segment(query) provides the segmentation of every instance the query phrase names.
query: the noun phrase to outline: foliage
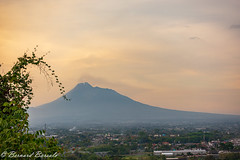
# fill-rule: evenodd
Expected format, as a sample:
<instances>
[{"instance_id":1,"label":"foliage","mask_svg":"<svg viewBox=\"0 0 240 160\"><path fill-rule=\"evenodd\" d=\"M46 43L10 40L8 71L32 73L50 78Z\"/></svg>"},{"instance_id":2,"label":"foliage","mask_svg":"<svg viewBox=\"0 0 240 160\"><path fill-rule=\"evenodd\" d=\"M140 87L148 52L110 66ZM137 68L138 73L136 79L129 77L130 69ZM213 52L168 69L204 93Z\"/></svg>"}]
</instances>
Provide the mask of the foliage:
<instances>
[{"instance_id":1,"label":"foliage","mask_svg":"<svg viewBox=\"0 0 240 160\"><path fill-rule=\"evenodd\" d=\"M223 153L222 155L221 153L219 158L222 160L240 160L240 153Z\"/></svg>"},{"instance_id":2,"label":"foliage","mask_svg":"<svg viewBox=\"0 0 240 160\"><path fill-rule=\"evenodd\" d=\"M11 155L20 156L36 156L37 152L43 154L52 155L57 152L58 154L62 153L62 149L57 145L57 141L53 138L47 139L43 136L45 132L41 130L36 132L33 134L29 133L29 127L28 118L29 116L27 112L33 96L33 92L31 86L32 80L29 76L29 72L27 72L27 65L33 65L38 66L43 73L52 81L52 77L56 78L56 83L59 85L60 91L64 98L67 100L66 96L64 95L65 91L61 83L59 82L58 77L55 73L51 68L43 59L45 55L40 58L36 57L36 48L35 48L30 57L25 53L22 57L18 58L18 60L15 64L10 71L3 75L0 74L0 135L0 153L1 158L6 158ZM38 153L39 157L42 156ZM34 153L34 155L30 154Z\"/></svg>"},{"instance_id":3,"label":"foliage","mask_svg":"<svg viewBox=\"0 0 240 160\"><path fill-rule=\"evenodd\" d=\"M229 151L233 150L234 146L233 147L233 143L229 142L225 143L220 143L220 148L221 150L225 150Z\"/></svg>"},{"instance_id":4,"label":"foliage","mask_svg":"<svg viewBox=\"0 0 240 160\"><path fill-rule=\"evenodd\" d=\"M86 150L92 153L97 152L108 152L108 154L114 156L118 155L122 155L129 154L130 151L130 147L127 145L120 144L120 145L109 144L107 145L100 145L96 147L90 147Z\"/></svg>"},{"instance_id":5,"label":"foliage","mask_svg":"<svg viewBox=\"0 0 240 160\"><path fill-rule=\"evenodd\" d=\"M215 156L209 155L205 157L205 160L215 160L217 158L213 157Z\"/></svg>"},{"instance_id":6,"label":"foliage","mask_svg":"<svg viewBox=\"0 0 240 160\"><path fill-rule=\"evenodd\" d=\"M119 156L121 155L115 156L111 155L103 156L99 156L93 153L83 153L75 152L71 154L67 154L66 158L69 160L166 160L166 158L165 156L161 156L147 155L125 155Z\"/></svg>"}]
</instances>

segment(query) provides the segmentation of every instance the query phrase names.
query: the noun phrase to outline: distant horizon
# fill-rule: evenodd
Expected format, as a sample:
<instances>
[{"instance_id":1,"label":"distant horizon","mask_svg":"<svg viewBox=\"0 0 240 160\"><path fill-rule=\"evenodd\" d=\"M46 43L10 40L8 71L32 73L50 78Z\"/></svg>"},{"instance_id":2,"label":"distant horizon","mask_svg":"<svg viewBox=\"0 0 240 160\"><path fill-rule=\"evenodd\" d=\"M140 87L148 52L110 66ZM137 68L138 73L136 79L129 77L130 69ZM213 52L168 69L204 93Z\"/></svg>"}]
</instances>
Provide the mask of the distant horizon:
<instances>
[{"instance_id":1,"label":"distant horizon","mask_svg":"<svg viewBox=\"0 0 240 160\"><path fill-rule=\"evenodd\" d=\"M225 114L240 114L240 9L240 1L234 0L203 0L199 1L187 0L131 0L127 1L91 0L86 1L72 0L66 0L51 1L47 0L35 1L28 0L16 1L0 1L0 65L0 73L3 74L10 70L19 57L26 53L31 54L34 47L38 44L36 56L41 56L49 53L45 57L46 62L52 66L66 90L70 90L78 83L87 81L95 86L107 87L143 103L155 106L163 106L168 109ZM33 87L34 97L32 101L32 106L44 104L52 101L60 96L56 85L52 86L36 67L29 67L33 81Z\"/></svg>"}]
</instances>

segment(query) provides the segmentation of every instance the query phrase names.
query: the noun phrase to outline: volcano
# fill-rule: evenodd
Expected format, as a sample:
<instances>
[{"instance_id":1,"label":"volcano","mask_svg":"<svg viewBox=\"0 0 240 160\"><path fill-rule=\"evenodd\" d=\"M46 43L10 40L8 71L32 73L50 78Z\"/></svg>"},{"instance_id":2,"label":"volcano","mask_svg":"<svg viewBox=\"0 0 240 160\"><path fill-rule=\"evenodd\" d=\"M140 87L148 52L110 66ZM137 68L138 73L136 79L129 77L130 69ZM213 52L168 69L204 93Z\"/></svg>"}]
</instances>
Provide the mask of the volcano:
<instances>
[{"instance_id":1,"label":"volcano","mask_svg":"<svg viewBox=\"0 0 240 160\"><path fill-rule=\"evenodd\" d=\"M66 124L64 125L73 124L119 124L132 124L143 123L148 124L152 123L155 124L178 123L212 122L221 121L240 120L240 116L232 115L217 114L185 111L172 110L159 107L152 106L135 101L111 89L95 87L86 82L84 83L80 83L74 88L69 92L67 93L67 97L71 99L70 101L66 101L61 97L54 101L37 107L30 107L29 110L30 120L30 124Z\"/></svg>"}]
</instances>

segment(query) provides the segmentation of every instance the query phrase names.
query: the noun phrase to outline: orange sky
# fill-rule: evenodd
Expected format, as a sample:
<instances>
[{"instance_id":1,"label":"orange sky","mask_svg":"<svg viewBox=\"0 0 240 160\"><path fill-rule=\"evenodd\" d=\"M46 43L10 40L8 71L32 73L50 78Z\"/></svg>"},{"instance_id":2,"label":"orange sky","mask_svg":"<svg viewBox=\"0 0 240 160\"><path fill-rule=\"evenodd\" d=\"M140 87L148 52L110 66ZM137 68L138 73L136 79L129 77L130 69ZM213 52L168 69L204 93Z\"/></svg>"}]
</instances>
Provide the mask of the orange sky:
<instances>
[{"instance_id":1,"label":"orange sky","mask_svg":"<svg viewBox=\"0 0 240 160\"><path fill-rule=\"evenodd\" d=\"M31 0L0 0L0 61L3 65L0 69L1 74L6 73L16 60L20 56L28 49L30 54L35 45L39 45L38 54L40 56L48 51L52 51L45 59L56 71L60 77L67 91L71 90L77 83L87 81L94 86L110 88L141 102L156 106L181 110L235 114L240 114L240 20L240 0L177 0L101 0L90 0L86 1L80 0L43 0L39 1ZM56 87L50 87L43 75L39 75L38 68L31 68L35 96L33 100L32 106L50 102L60 96Z\"/></svg>"}]
</instances>

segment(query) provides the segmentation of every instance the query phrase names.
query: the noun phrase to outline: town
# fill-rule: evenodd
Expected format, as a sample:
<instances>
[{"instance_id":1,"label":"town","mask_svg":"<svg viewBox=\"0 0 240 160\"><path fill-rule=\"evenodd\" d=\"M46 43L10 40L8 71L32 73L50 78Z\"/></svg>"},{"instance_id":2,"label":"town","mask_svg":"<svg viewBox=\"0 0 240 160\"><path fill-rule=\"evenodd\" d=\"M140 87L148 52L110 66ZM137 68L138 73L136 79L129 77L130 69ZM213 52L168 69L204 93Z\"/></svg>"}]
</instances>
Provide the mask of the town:
<instances>
[{"instance_id":1,"label":"town","mask_svg":"<svg viewBox=\"0 0 240 160\"><path fill-rule=\"evenodd\" d=\"M206 127L200 126L202 125L194 126L188 125L187 127L183 125L173 126L153 126L139 125L136 127L117 126L106 127L98 126L83 128L75 126L68 128L60 128L48 126L45 126L46 133L45 137L54 137L58 140L60 145L64 148L65 152L64 156L68 159L122 159L165 159L172 160L170 159L195 160L213 160L224 159L229 160L233 159L235 160L240 159L240 124L237 123L231 124L222 123L224 124L213 125L209 125Z\"/></svg>"}]
</instances>

